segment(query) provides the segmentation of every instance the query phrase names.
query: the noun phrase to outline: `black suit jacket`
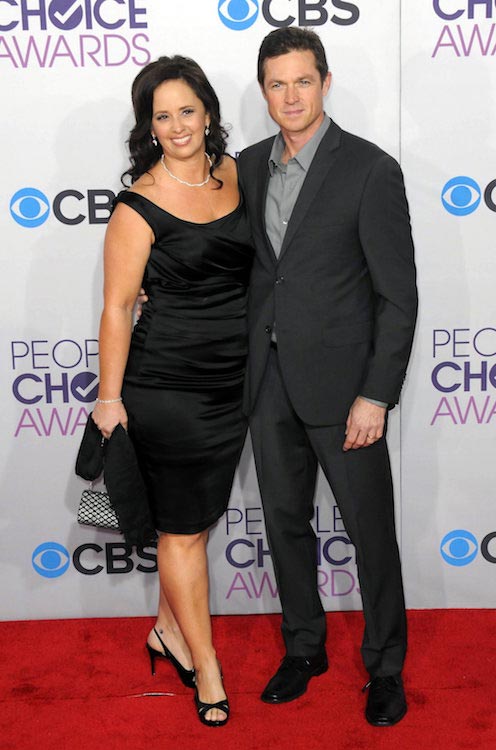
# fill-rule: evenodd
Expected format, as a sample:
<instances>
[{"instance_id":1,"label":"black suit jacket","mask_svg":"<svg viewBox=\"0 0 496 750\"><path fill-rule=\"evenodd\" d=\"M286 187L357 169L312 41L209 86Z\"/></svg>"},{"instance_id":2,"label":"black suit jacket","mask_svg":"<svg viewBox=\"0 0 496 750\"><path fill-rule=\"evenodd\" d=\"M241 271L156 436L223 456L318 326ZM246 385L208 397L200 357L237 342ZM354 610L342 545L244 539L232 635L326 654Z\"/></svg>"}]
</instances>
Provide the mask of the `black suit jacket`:
<instances>
[{"instance_id":1,"label":"black suit jacket","mask_svg":"<svg viewBox=\"0 0 496 750\"><path fill-rule=\"evenodd\" d=\"M265 369L274 321L276 322L279 359L285 384L295 410L304 423L317 425L345 423L351 405L358 394L392 404L398 401L411 349L417 306L414 259L408 209L401 170L395 160L373 144L340 129L332 122L316 153L292 213L278 260L265 231L265 201L269 178L268 161L274 138L270 138L246 149L239 156L239 178L251 221L256 253L251 280L248 315L250 344L244 408L248 414L253 408Z\"/></svg>"}]
</instances>

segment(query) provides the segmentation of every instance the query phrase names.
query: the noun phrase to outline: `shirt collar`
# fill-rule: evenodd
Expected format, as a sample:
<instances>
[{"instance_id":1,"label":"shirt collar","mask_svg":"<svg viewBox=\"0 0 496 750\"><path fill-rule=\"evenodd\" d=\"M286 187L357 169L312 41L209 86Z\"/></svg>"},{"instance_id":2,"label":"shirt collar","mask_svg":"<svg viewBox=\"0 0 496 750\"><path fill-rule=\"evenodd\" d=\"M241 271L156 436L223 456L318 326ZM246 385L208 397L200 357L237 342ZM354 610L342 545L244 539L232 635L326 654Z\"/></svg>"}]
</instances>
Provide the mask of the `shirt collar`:
<instances>
[{"instance_id":1,"label":"shirt collar","mask_svg":"<svg viewBox=\"0 0 496 750\"><path fill-rule=\"evenodd\" d=\"M293 158L301 166L304 171L308 171L317 150L321 142L331 123L329 116L324 113L324 119L316 132L311 138L300 150ZM285 142L281 132L279 132L274 140L268 162L270 176L273 176L275 167L280 164L282 156L285 146Z\"/></svg>"}]
</instances>

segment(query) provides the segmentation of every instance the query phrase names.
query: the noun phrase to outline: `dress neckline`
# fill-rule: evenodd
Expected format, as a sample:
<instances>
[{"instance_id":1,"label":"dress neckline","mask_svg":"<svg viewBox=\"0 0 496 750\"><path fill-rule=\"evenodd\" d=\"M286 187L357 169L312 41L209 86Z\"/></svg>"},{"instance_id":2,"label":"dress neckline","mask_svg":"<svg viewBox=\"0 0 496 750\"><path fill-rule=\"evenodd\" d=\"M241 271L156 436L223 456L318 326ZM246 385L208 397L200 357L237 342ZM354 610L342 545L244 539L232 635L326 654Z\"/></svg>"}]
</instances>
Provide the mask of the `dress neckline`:
<instances>
[{"instance_id":1,"label":"dress neckline","mask_svg":"<svg viewBox=\"0 0 496 750\"><path fill-rule=\"evenodd\" d=\"M195 222L176 216L141 194L137 192L128 189L121 192L137 196L153 206L160 211L166 214L177 221L199 227L204 227L212 225L224 220L233 215L242 207L242 197L240 192L240 199L238 204L234 209L223 216L208 222Z\"/></svg>"}]
</instances>

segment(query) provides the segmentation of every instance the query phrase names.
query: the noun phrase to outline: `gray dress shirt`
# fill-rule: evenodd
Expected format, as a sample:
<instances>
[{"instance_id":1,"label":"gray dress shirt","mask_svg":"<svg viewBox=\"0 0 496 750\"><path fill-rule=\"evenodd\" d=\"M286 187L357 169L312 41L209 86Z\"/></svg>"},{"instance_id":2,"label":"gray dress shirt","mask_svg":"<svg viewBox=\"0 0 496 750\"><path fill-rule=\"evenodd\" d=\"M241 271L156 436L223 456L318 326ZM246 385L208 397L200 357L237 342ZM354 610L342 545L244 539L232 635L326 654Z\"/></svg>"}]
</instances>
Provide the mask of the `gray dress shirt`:
<instances>
[{"instance_id":1,"label":"gray dress shirt","mask_svg":"<svg viewBox=\"0 0 496 750\"><path fill-rule=\"evenodd\" d=\"M271 151L268 164L270 176L265 207L265 220L267 233L277 257L279 256L289 220L304 181L319 145L330 125L330 119L326 114L322 123L317 131L295 156L288 160L286 164L282 162L285 143L281 132L276 136Z\"/></svg>"}]
</instances>

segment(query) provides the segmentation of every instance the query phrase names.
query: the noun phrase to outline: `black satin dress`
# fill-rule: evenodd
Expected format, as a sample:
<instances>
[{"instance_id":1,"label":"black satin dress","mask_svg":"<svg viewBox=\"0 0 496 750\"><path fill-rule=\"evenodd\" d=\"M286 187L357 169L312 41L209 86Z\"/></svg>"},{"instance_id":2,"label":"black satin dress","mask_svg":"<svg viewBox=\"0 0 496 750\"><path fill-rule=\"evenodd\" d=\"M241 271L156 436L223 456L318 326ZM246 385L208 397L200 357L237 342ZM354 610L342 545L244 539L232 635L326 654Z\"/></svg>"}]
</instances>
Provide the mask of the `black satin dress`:
<instances>
[{"instance_id":1,"label":"black satin dress","mask_svg":"<svg viewBox=\"0 0 496 750\"><path fill-rule=\"evenodd\" d=\"M173 533L196 533L209 527L226 511L234 475L246 434L246 422L241 409L243 383L247 351L246 294L253 253L248 221L242 203L225 217L203 224L180 220L137 193L122 191L116 199L133 208L147 221L155 236L143 281L149 300L133 332L124 380L123 399L129 418L129 431L146 484L157 530Z\"/></svg>"}]
</instances>

